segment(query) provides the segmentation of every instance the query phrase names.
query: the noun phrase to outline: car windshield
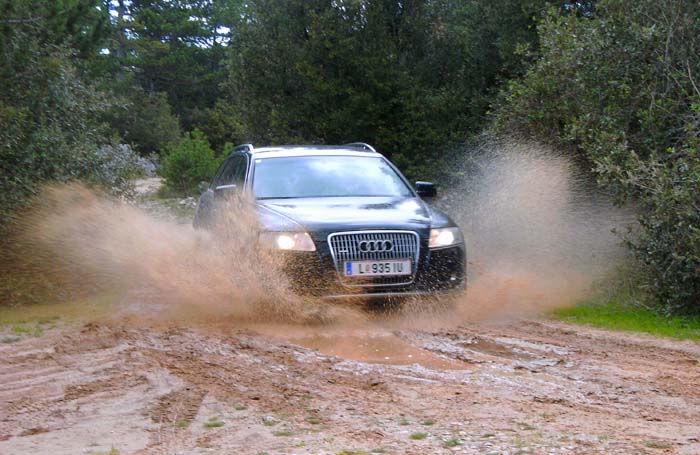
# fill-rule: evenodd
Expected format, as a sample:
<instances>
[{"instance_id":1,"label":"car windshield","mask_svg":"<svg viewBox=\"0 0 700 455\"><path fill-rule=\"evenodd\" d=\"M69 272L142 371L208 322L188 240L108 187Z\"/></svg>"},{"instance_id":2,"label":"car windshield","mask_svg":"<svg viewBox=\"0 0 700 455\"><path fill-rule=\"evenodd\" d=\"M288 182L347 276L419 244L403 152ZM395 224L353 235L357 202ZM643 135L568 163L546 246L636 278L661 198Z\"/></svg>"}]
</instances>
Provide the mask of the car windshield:
<instances>
[{"instance_id":1,"label":"car windshield","mask_svg":"<svg viewBox=\"0 0 700 455\"><path fill-rule=\"evenodd\" d=\"M253 186L253 192L258 199L288 198L370 196L409 197L413 194L408 186L391 166L382 157L342 156L300 156L256 159Z\"/></svg>"}]
</instances>

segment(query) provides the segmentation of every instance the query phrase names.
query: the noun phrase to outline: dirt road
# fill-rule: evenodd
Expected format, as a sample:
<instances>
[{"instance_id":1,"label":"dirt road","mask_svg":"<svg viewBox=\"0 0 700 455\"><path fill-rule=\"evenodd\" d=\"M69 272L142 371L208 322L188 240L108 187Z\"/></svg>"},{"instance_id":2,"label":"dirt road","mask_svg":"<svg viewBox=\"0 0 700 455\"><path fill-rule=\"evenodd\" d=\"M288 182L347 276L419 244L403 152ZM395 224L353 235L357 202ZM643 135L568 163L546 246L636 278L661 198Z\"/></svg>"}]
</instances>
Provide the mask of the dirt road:
<instances>
[{"instance_id":1,"label":"dirt road","mask_svg":"<svg viewBox=\"0 0 700 455\"><path fill-rule=\"evenodd\" d=\"M43 335L0 345L0 454L328 454L373 453L418 454L458 453L479 454L700 453L700 345L594 330L556 323L524 320L503 324L478 324L445 331L274 327L235 329L223 322L184 328L154 328L119 322L81 324L67 323L45 331Z\"/></svg>"}]
</instances>

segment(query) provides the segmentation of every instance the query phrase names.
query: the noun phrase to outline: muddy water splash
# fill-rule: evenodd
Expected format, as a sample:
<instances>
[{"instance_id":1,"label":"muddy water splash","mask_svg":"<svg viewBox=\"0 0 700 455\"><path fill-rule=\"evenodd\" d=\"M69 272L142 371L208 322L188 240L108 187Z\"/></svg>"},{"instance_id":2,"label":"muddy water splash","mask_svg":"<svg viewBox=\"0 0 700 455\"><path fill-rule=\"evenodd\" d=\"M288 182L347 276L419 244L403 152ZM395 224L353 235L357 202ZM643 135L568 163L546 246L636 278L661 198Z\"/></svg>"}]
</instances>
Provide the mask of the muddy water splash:
<instances>
[{"instance_id":1,"label":"muddy water splash","mask_svg":"<svg viewBox=\"0 0 700 455\"><path fill-rule=\"evenodd\" d=\"M342 328L377 326L384 329L454 325L469 320L520 316L571 303L586 294L594 281L616 265L624 255L612 230L630 218L607 202L568 158L539 146L499 142L478 147L464 154L465 178L440 201L464 229L468 247L469 291L457 301L454 311L433 311L436 302L410 301L399 312L369 316L345 305L332 306L294 296L275 254L261 254L256 245L257 226L254 214L239 210L221 210L225 217L213 233L155 219L140 209L76 185L46 187L29 211L17 219L12 272L56 283L53 289L74 294L116 289L127 290L126 306L146 314L189 320L195 317L254 323L281 322L302 323L331 321Z\"/></svg>"},{"instance_id":2,"label":"muddy water splash","mask_svg":"<svg viewBox=\"0 0 700 455\"><path fill-rule=\"evenodd\" d=\"M398 311L387 313L368 313L343 305L330 305L294 296L284 275L278 256L261 253L256 245L256 216L240 210L221 210L225 217L213 232L198 231L189 226L156 219L142 210L79 185L47 186L30 209L15 221L10 250L5 250L0 265L2 276L17 275L19 282L44 285L50 299L118 290L125 296L116 311L136 322L182 324L204 321L210 330L245 326L270 336L281 336L325 353L351 359L401 364L417 362L429 367L451 368L419 348L409 346L394 334L396 330L450 328L468 321L525 316L574 302L591 290L591 285L625 257L612 230L628 223L631 217L610 204L567 157L539 146L500 142L483 145L463 155L464 180L452 189L440 188L446 196L440 202L462 227L468 244L469 292L448 303L422 300L409 301Z\"/></svg>"},{"instance_id":3,"label":"muddy water splash","mask_svg":"<svg viewBox=\"0 0 700 455\"><path fill-rule=\"evenodd\" d=\"M619 236L612 231L632 223L631 212L614 206L595 186L587 172L565 155L537 144L523 142L493 141L471 149L465 162L465 177L462 183L450 191L445 201L448 210L462 227L467 239L470 283L467 297L459 302L459 311L463 318L472 319L528 315L556 307L570 305L593 291L592 286L626 258Z\"/></svg>"},{"instance_id":4,"label":"muddy water splash","mask_svg":"<svg viewBox=\"0 0 700 455\"><path fill-rule=\"evenodd\" d=\"M124 304L128 313L138 312L158 318L178 319L201 318L227 318L240 321L279 320L294 322L320 321L329 316L327 307L302 301L292 293L281 269L282 265L274 255L260 252L257 247L257 229L255 216L243 210L221 210L226 216L220 220L213 232L195 230L190 226L155 219L137 208L79 185L46 187L29 210L17 219L11 266L14 274L29 275L55 283L53 287L71 295L84 295L97 291L122 291L127 293Z\"/></svg>"}]
</instances>

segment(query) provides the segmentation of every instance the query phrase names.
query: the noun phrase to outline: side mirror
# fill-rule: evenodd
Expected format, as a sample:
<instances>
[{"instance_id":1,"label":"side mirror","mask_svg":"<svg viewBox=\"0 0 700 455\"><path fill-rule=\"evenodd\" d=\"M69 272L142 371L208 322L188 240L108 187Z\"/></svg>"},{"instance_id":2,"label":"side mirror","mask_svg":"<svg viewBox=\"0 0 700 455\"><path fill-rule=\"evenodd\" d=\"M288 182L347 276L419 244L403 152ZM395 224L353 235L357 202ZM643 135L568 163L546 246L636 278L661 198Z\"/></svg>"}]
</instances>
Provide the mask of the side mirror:
<instances>
[{"instance_id":1,"label":"side mirror","mask_svg":"<svg viewBox=\"0 0 700 455\"><path fill-rule=\"evenodd\" d=\"M197 188L199 192L199 193L203 193L207 191L209 187L208 183L203 181L198 184Z\"/></svg>"},{"instance_id":2,"label":"side mirror","mask_svg":"<svg viewBox=\"0 0 700 455\"><path fill-rule=\"evenodd\" d=\"M415 182L415 188L418 195L422 198L432 198L436 197L437 193L436 188L434 184L430 182L420 181Z\"/></svg>"}]
</instances>

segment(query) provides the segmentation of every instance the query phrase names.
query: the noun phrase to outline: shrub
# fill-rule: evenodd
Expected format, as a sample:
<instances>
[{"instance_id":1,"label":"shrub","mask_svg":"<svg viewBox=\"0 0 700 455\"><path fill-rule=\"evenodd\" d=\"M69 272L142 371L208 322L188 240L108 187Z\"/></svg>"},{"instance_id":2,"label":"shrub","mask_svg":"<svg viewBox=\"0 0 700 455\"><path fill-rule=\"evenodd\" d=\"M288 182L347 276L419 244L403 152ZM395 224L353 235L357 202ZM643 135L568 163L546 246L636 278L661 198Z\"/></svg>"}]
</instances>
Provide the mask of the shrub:
<instances>
[{"instance_id":1,"label":"shrub","mask_svg":"<svg viewBox=\"0 0 700 455\"><path fill-rule=\"evenodd\" d=\"M142 154L161 153L173 148L177 143L180 136L180 127L178 118L173 114L165 93L149 93L141 89L128 85L131 81L127 79L122 85L116 87L126 93L119 99L120 103L114 106L105 117L109 123L127 143L131 144Z\"/></svg>"},{"instance_id":2,"label":"shrub","mask_svg":"<svg viewBox=\"0 0 700 455\"><path fill-rule=\"evenodd\" d=\"M700 197L700 148L696 147L678 152L673 149L659 156L655 154L645 161L634 155L630 158L630 163L621 175L616 177L622 186L635 196L643 211L639 217L641 230L627 240L634 253L650 271L649 285L666 313L700 313Z\"/></svg>"},{"instance_id":3,"label":"shrub","mask_svg":"<svg viewBox=\"0 0 700 455\"><path fill-rule=\"evenodd\" d=\"M32 1L2 2L3 19L36 18L31 20L9 20L0 24L0 134L0 225L5 224L32 195L37 193L43 182L81 180L107 184L110 188L123 182L125 173L115 168L111 152L98 153L99 144L108 143L111 133L100 120L105 112L112 108L115 102L111 96L99 90L96 83L86 78L83 72L80 55L95 52L102 46L99 38L105 30L104 13L92 8L87 1L56 2ZM109 182L101 181L111 173Z\"/></svg>"},{"instance_id":4,"label":"shrub","mask_svg":"<svg viewBox=\"0 0 700 455\"><path fill-rule=\"evenodd\" d=\"M541 52L539 59L521 80L511 82L497 110L496 128L511 132L515 131L577 150L594 168L601 183L619 197L619 201L634 200L639 209L639 229L628 236L627 243L648 272L650 289L667 312L700 312L700 207L697 202L700 191L700 60L696 57L700 42L700 9L688 9L684 2L647 0L628 2L621 0L600 0L595 13L581 16L551 12L539 27Z\"/></svg>"},{"instance_id":5,"label":"shrub","mask_svg":"<svg viewBox=\"0 0 700 455\"><path fill-rule=\"evenodd\" d=\"M186 195L195 193L199 182L209 181L221 161L215 155L205 135L199 129L184 135L179 145L166 156L160 169L160 173L165 179L166 187L175 194Z\"/></svg>"},{"instance_id":6,"label":"shrub","mask_svg":"<svg viewBox=\"0 0 700 455\"><path fill-rule=\"evenodd\" d=\"M85 179L101 185L113 194L121 194L131 189L131 180L137 177L150 176L154 174L155 166L153 162L140 156L127 144L113 144L100 146L89 157L89 165L90 171L86 173Z\"/></svg>"}]
</instances>

